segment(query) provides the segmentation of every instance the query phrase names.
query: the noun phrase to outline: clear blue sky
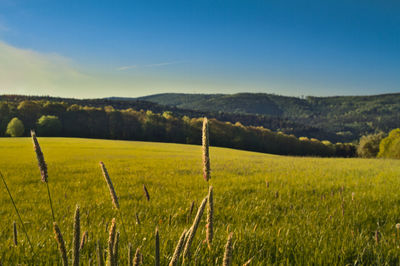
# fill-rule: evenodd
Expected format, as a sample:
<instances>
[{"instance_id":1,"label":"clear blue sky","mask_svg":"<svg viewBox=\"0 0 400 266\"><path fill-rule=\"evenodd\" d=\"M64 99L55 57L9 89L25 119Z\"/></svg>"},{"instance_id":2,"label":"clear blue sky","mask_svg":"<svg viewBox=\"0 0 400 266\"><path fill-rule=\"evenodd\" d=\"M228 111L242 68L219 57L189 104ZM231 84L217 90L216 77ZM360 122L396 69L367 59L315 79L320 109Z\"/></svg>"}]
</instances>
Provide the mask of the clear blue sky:
<instances>
[{"instance_id":1,"label":"clear blue sky","mask_svg":"<svg viewBox=\"0 0 400 266\"><path fill-rule=\"evenodd\" d=\"M0 0L0 94L9 93L63 96L83 98L114 96L137 96L165 92L212 93L263 92L297 96L304 95L351 95L400 92L400 1L339 0L309 1L216 1L201 0L187 1L153 0L133 1L41 1Z\"/></svg>"}]
</instances>

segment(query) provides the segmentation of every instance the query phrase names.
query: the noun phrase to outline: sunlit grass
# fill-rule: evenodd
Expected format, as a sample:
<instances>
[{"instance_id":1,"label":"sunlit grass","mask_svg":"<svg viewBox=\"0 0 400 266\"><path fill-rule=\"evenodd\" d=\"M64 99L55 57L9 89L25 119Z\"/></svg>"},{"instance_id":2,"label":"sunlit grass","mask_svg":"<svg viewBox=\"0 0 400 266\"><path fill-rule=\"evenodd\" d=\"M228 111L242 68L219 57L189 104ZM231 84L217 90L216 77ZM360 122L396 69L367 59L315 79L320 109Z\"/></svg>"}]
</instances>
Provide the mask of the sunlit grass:
<instances>
[{"instance_id":1,"label":"sunlit grass","mask_svg":"<svg viewBox=\"0 0 400 266\"><path fill-rule=\"evenodd\" d=\"M367 159L326 159L277 156L211 147L210 152L212 177L210 181L214 191L214 239L210 250L206 242L206 217L202 219L192 245L192 261L200 265L222 264L224 249L229 232L233 232L233 265L242 264L254 256L251 265L272 264L375 264L398 264L400 256L400 241L395 226L400 220L400 161ZM89 237L81 255L81 262L96 261L96 241L100 239L103 249L107 245L108 232L106 228L115 216L121 236L119 250L121 265L127 264L128 242L132 243L133 250L140 246L145 265L154 264L154 231L158 226L160 238L160 265L167 265L173 254L176 245L184 229L188 229L193 221L194 215L188 221L187 217L192 201L196 201L194 213L202 200L208 194L208 185L203 178L202 167L202 151L200 146L155 143L59 138L38 138L48 166L49 180L56 220L65 239L69 258L72 259L73 218L76 204L80 205L81 217L81 232L88 231ZM14 197L34 247L35 255L33 259L34 264L61 262L53 233L51 212L49 208L46 188L42 183L30 138L2 138L0 142L0 168ZM19 246L13 245L13 222L18 220L4 187L0 187L0 260L5 264L32 263L32 253L19 225ZM105 163L117 193L128 237L123 234L118 212L113 208L108 189L99 166L100 160ZM148 202L143 191L143 183L147 188L151 198ZM377 229L380 237L378 245L374 239ZM136 222L136 212L140 220L140 226ZM267 189L266 180L270 183Z\"/></svg>"}]
</instances>

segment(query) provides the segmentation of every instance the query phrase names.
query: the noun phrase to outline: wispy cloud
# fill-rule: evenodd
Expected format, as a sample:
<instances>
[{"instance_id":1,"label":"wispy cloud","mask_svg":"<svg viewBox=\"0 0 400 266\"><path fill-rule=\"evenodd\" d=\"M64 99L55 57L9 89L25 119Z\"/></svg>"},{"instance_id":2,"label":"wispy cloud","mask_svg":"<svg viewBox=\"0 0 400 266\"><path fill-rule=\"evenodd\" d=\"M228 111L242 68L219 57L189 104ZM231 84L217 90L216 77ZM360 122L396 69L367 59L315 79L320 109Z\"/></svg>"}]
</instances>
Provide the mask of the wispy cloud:
<instances>
[{"instance_id":1,"label":"wispy cloud","mask_svg":"<svg viewBox=\"0 0 400 266\"><path fill-rule=\"evenodd\" d=\"M174 61L172 62L166 62L153 64L149 64L144 67L158 67L162 66L171 65L182 63L185 61Z\"/></svg>"},{"instance_id":2,"label":"wispy cloud","mask_svg":"<svg viewBox=\"0 0 400 266\"><path fill-rule=\"evenodd\" d=\"M122 66L117 68L117 70L122 71L136 68L139 66L136 65L131 65L127 66Z\"/></svg>"},{"instance_id":3,"label":"wispy cloud","mask_svg":"<svg viewBox=\"0 0 400 266\"><path fill-rule=\"evenodd\" d=\"M143 66L138 65L134 65L122 66L117 68L118 71L123 71L137 68L141 68L145 67L147 68L156 67L160 67L164 66L178 64L186 62L184 61L173 61L171 62L165 62L152 64L142 65Z\"/></svg>"}]
</instances>

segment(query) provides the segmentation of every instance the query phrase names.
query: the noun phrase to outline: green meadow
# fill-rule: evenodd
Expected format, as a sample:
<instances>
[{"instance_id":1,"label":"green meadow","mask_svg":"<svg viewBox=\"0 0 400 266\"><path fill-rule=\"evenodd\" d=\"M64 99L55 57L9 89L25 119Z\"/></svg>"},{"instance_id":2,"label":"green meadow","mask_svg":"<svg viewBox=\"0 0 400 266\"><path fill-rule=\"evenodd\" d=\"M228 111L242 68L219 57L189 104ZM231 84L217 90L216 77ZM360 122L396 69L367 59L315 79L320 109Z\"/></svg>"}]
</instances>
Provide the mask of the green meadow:
<instances>
[{"instance_id":1,"label":"green meadow","mask_svg":"<svg viewBox=\"0 0 400 266\"><path fill-rule=\"evenodd\" d=\"M211 167L211 179L208 184L202 177L201 146L144 142L62 138L38 138L48 166L49 184L56 219L64 238L71 264L72 251L73 219L76 203L81 207L81 232L87 231L89 237L81 253L81 265L96 264L96 247L97 239L106 248L111 219L115 217L120 234L119 265L127 265L128 243L132 244L133 248L141 247L144 265L155 264L155 230L158 226L160 238L161 265L168 265L182 231L190 227L199 205L208 192L209 183L214 187L214 240L210 249L205 242L205 212L192 245L192 265L221 265L228 234L233 231L233 265L241 265L251 259L250 265L287 264L291 265L310 264L400 264L400 233L396 226L400 221L400 164L399 160L289 157L211 147L210 151ZM51 212L49 208L46 185L42 183L31 138L0 138L0 167L22 217L33 247L31 251L4 186L0 182L0 261L5 265L61 265L61 260L54 237ZM117 193L127 234L123 230L118 212L113 208L109 191L99 165L100 160L105 163ZM18 235L18 246L13 243L13 221L17 221ZM143 185L147 186L150 196L150 202L144 196ZM190 216L191 201L195 201L195 209ZM137 213L140 223L136 219Z\"/></svg>"}]
</instances>

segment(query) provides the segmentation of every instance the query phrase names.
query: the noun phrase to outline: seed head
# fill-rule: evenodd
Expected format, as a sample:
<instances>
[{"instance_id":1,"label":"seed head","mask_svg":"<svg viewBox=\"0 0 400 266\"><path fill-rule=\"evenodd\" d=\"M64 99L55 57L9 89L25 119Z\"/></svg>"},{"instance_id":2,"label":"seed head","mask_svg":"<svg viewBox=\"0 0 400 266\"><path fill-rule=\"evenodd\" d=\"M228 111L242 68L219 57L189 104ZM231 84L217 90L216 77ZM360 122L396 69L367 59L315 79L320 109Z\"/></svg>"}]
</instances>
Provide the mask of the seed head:
<instances>
[{"instance_id":1,"label":"seed head","mask_svg":"<svg viewBox=\"0 0 400 266\"><path fill-rule=\"evenodd\" d=\"M171 260L169 264L169 266L174 266L178 265L179 256L180 256L182 249L184 245L185 237L187 233L187 231L185 228L180 238L176 247L173 255Z\"/></svg>"},{"instance_id":2,"label":"seed head","mask_svg":"<svg viewBox=\"0 0 400 266\"><path fill-rule=\"evenodd\" d=\"M31 130L31 135L33 143L33 145L37 158L39 169L41 174L41 178L42 182L47 183L48 181L48 177L47 166L45 161L44 156L42 152L38 141L36 137L35 131Z\"/></svg>"},{"instance_id":3,"label":"seed head","mask_svg":"<svg viewBox=\"0 0 400 266\"><path fill-rule=\"evenodd\" d=\"M57 241L60 253L62 258L63 264L64 266L68 266L68 261L67 254L63 237L59 228L56 222L54 222L53 225L54 232L56 241Z\"/></svg>"},{"instance_id":4,"label":"seed head","mask_svg":"<svg viewBox=\"0 0 400 266\"><path fill-rule=\"evenodd\" d=\"M143 188L145 196L148 201L150 201L150 196L148 191L145 185L143 183Z\"/></svg>"},{"instance_id":5,"label":"seed head","mask_svg":"<svg viewBox=\"0 0 400 266\"><path fill-rule=\"evenodd\" d=\"M225 247L225 251L223 261L223 266L228 266L232 264L232 239L233 233L230 233L228 237L227 243L226 243Z\"/></svg>"},{"instance_id":6,"label":"seed head","mask_svg":"<svg viewBox=\"0 0 400 266\"><path fill-rule=\"evenodd\" d=\"M203 168L203 176L206 181L207 181L211 178L210 171L210 167L209 148L209 131L208 120L206 117L203 119L202 138L202 148Z\"/></svg>"},{"instance_id":7,"label":"seed head","mask_svg":"<svg viewBox=\"0 0 400 266\"><path fill-rule=\"evenodd\" d=\"M76 207L74 219L73 238L73 265L75 266L79 266L79 257L80 247L79 243L80 239L80 210L78 204Z\"/></svg>"},{"instance_id":8,"label":"seed head","mask_svg":"<svg viewBox=\"0 0 400 266\"><path fill-rule=\"evenodd\" d=\"M113 204L116 209L119 209L119 204L117 196L113 185L107 170L103 162L100 162L100 166L102 170L103 174L104 177L109 189L112 201Z\"/></svg>"},{"instance_id":9,"label":"seed head","mask_svg":"<svg viewBox=\"0 0 400 266\"><path fill-rule=\"evenodd\" d=\"M191 227L190 232L187 238L183 255L184 255L184 258L190 259L190 248L195 235L197 229L204 211L207 202L207 198L209 197L205 197L199 207L198 211Z\"/></svg>"}]
</instances>

